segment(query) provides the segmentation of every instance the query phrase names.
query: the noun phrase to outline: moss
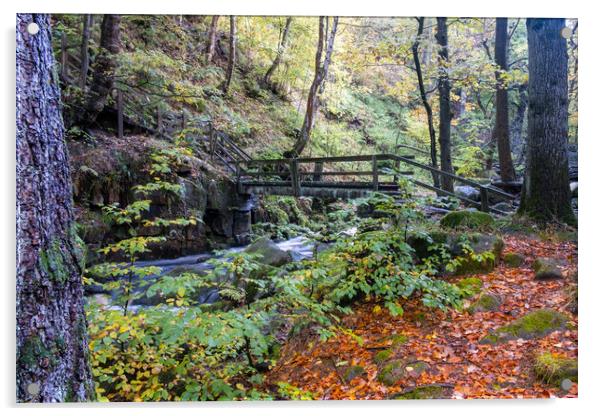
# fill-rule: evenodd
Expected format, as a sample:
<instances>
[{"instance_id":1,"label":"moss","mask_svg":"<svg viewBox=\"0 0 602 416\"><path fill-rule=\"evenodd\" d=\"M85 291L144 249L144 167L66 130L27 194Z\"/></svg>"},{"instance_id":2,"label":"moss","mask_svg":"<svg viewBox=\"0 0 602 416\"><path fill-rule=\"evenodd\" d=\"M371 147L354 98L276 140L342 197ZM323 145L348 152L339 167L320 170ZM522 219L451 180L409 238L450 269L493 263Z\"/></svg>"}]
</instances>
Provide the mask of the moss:
<instances>
[{"instance_id":1,"label":"moss","mask_svg":"<svg viewBox=\"0 0 602 416\"><path fill-rule=\"evenodd\" d=\"M558 265L559 262L555 259L549 258L539 258L534 261L532 266L535 273L535 279L540 280L561 279L563 276L562 272Z\"/></svg>"},{"instance_id":2,"label":"moss","mask_svg":"<svg viewBox=\"0 0 602 416\"><path fill-rule=\"evenodd\" d=\"M468 308L468 312L472 314L477 312L492 311L497 311L501 305L501 300L498 296L489 293L485 293L480 295L478 299Z\"/></svg>"},{"instance_id":3,"label":"moss","mask_svg":"<svg viewBox=\"0 0 602 416\"><path fill-rule=\"evenodd\" d=\"M534 366L535 376L545 383L559 385L563 380L568 379L574 382L578 382L578 363L576 359L570 359L560 355L547 352L545 352L536 356Z\"/></svg>"},{"instance_id":4,"label":"moss","mask_svg":"<svg viewBox=\"0 0 602 416\"><path fill-rule=\"evenodd\" d=\"M392 398L398 400L408 400L431 399L438 399L447 397L450 389L440 386L418 386L406 392L394 395Z\"/></svg>"},{"instance_id":5,"label":"moss","mask_svg":"<svg viewBox=\"0 0 602 416\"><path fill-rule=\"evenodd\" d=\"M465 292L466 297L471 297L478 293L482 290L483 284L482 280L476 277L469 277L459 280L455 285Z\"/></svg>"},{"instance_id":6,"label":"moss","mask_svg":"<svg viewBox=\"0 0 602 416\"><path fill-rule=\"evenodd\" d=\"M407 335L403 334L395 334L390 336L390 340L392 341L392 346L395 347L402 345L408 342L409 339Z\"/></svg>"},{"instance_id":7,"label":"moss","mask_svg":"<svg viewBox=\"0 0 602 416\"><path fill-rule=\"evenodd\" d=\"M392 351L388 349L384 350L382 350L375 354L374 359L373 359L376 364L379 365L387 361L392 355Z\"/></svg>"},{"instance_id":8,"label":"moss","mask_svg":"<svg viewBox=\"0 0 602 416\"><path fill-rule=\"evenodd\" d=\"M551 309L540 309L527 314L508 325L499 328L483 338L479 343L486 344L496 344L519 338L529 339L542 337L556 330L565 328L568 320L564 314Z\"/></svg>"},{"instance_id":9,"label":"moss","mask_svg":"<svg viewBox=\"0 0 602 416\"><path fill-rule=\"evenodd\" d=\"M386 364L380 371L377 376L377 380L382 383L389 386L396 384L405 374L405 362L402 360L393 360Z\"/></svg>"},{"instance_id":10,"label":"moss","mask_svg":"<svg viewBox=\"0 0 602 416\"><path fill-rule=\"evenodd\" d=\"M58 356L64 354L66 346L65 341L61 338L54 340L50 340L45 344L39 336L30 336L18 350L18 356L17 361L20 367L32 369L41 367L46 368L50 367L51 368L58 364Z\"/></svg>"},{"instance_id":11,"label":"moss","mask_svg":"<svg viewBox=\"0 0 602 416\"><path fill-rule=\"evenodd\" d=\"M510 253L506 253L503 257L503 260L506 265L513 268L519 267L524 263L525 259L522 255L512 252L508 252Z\"/></svg>"},{"instance_id":12,"label":"moss","mask_svg":"<svg viewBox=\"0 0 602 416\"><path fill-rule=\"evenodd\" d=\"M366 374L366 373L365 369L361 366L357 365L353 365L346 368L343 375L343 379L344 379L346 383L348 383L355 378Z\"/></svg>"},{"instance_id":13,"label":"moss","mask_svg":"<svg viewBox=\"0 0 602 416\"><path fill-rule=\"evenodd\" d=\"M442 217L440 221L441 226L449 228L467 228L472 229L487 228L491 227L494 222L494 220L492 216L486 213L478 211L460 210L462 211L457 211L451 212Z\"/></svg>"},{"instance_id":14,"label":"moss","mask_svg":"<svg viewBox=\"0 0 602 416\"><path fill-rule=\"evenodd\" d=\"M53 239L46 250L41 250L39 256L39 260L41 268L48 276L53 281L60 283L65 283L69 278L69 274L64 261L64 255L62 250L60 241L57 239Z\"/></svg>"}]
</instances>

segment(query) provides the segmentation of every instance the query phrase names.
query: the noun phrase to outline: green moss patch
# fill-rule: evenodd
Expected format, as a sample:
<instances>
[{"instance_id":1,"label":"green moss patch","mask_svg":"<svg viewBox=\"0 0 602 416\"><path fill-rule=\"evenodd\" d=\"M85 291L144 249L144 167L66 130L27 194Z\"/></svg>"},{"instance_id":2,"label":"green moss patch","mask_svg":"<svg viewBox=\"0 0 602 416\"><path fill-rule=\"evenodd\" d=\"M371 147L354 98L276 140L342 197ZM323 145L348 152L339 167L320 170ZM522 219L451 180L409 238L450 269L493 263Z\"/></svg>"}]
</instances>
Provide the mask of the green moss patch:
<instances>
[{"instance_id":1,"label":"green moss patch","mask_svg":"<svg viewBox=\"0 0 602 416\"><path fill-rule=\"evenodd\" d=\"M397 394L391 397L392 399L399 400L408 400L431 399L439 399L450 398L453 392L453 387L434 385L427 385L425 386L418 386Z\"/></svg>"},{"instance_id":2,"label":"green moss patch","mask_svg":"<svg viewBox=\"0 0 602 416\"><path fill-rule=\"evenodd\" d=\"M536 356L534 366L535 376L545 383L559 385L563 380L568 379L574 382L577 382L578 376L578 364L577 359L571 359L560 355L547 352L545 352Z\"/></svg>"},{"instance_id":3,"label":"green moss patch","mask_svg":"<svg viewBox=\"0 0 602 416\"><path fill-rule=\"evenodd\" d=\"M348 383L355 378L361 376L365 375L366 373L365 369L361 366L357 365L353 365L346 368L343 374L343 378L346 383Z\"/></svg>"},{"instance_id":4,"label":"green moss patch","mask_svg":"<svg viewBox=\"0 0 602 416\"><path fill-rule=\"evenodd\" d=\"M551 309L540 309L527 314L508 325L501 327L484 337L480 342L483 344L497 344L520 338L529 339L542 337L556 330L562 329L566 326L568 319L564 314Z\"/></svg>"},{"instance_id":5,"label":"green moss patch","mask_svg":"<svg viewBox=\"0 0 602 416\"><path fill-rule=\"evenodd\" d=\"M511 253L507 253L503 256L503 260L506 265L513 268L519 267L523 264L525 260L524 256L521 255L517 253L509 252Z\"/></svg>"},{"instance_id":6,"label":"green moss patch","mask_svg":"<svg viewBox=\"0 0 602 416\"><path fill-rule=\"evenodd\" d=\"M391 358L392 354L393 354L391 350L387 349L386 350L382 350L375 354L373 360L375 364L379 365L385 362Z\"/></svg>"},{"instance_id":7,"label":"green moss patch","mask_svg":"<svg viewBox=\"0 0 602 416\"><path fill-rule=\"evenodd\" d=\"M380 371L377 376L377 380L382 383L388 386L391 386L395 384L403 378L405 374L405 364L404 360L392 360L384 366Z\"/></svg>"},{"instance_id":8,"label":"green moss patch","mask_svg":"<svg viewBox=\"0 0 602 416\"><path fill-rule=\"evenodd\" d=\"M494 218L490 215L486 213L478 211L460 210L462 211L457 211L451 212L442 217L440 221L441 226L449 228L464 228L473 229L488 228L492 226L494 222Z\"/></svg>"},{"instance_id":9,"label":"green moss patch","mask_svg":"<svg viewBox=\"0 0 602 416\"><path fill-rule=\"evenodd\" d=\"M559 261L555 259L551 258L539 258L534 261L532 266L535 273L535 280L543 280L562 279L563 275L561 270L559 266Z\"/></svg>"},{"instance_id":10,"label":"green moss patch","mask_svg":"<svg viewBox=\"0 0 602 416\"><path fill-rule=\"evenodd\" d=\"M482 293L475 302L472 303L468 309L468 312L472 314L478 312L493 311L497 311L500 307L502 303L502 299L498 296L494 294L490 293Z\"/></svg>"}]
</instances>

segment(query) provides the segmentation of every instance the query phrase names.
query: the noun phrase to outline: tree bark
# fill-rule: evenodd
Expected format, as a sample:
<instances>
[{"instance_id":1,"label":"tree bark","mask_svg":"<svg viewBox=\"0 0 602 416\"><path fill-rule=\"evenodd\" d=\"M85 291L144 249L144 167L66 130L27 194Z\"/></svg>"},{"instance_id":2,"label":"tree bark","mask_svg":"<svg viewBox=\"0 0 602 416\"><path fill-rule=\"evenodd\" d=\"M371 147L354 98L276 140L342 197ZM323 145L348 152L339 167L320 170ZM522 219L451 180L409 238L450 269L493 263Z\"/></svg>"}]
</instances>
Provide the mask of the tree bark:
<instances>
[{"instance_id":1,"label":"tree bark","mask_svg":"<svg viewBox=\"0 0 602 416\"><path fill-rule=\"evenodd\" d=\"M209 33L209 42L206 51L206 55L207 63L211 64L214 56L217 37L217 29L218 21L220 16L212 16L212 18Z\"/></svg>"},{"instance_id":2,"label":"tree bark","mask_svg":"<svg viewBox=\"0 0 602 416\"><path fill-rule=\"evenodd\" d=\"M301 130L292 150L285 153L289 157L296 157L300 155L310 140L316 114L319 107L319 94L323 89L331 60L338 23L338 17L333 17L332 26L328 34L328 17L320 17L319 24L319 32L317 49L315 59L315 74L308 94L305 117ZM323 52L325 57L322 58Z\"/></svg>"},{"instance_id":3,"label":"tree bark","mask_svg":"<svg viewBox=\"0 0 602 416\"><path fill-rule=\"evenodd\" d=\"M87 327L83 304L82 263L82 249L75 234L70 173L61 112L60 92L53 71L55 64L52 53L48 15L17 14L16 35L16 213L17 268L16 281L16 331L17 353L16 372L17 398L18 402L46 402L85 401L94 398L94 389L88 359ZM30 22L36 22L41 30L35 35L30 35L26 28Z\"/></svg>"},{"instance_id":4,"label":"tree bark","mask_svg":"<svg viewBox=\"0 0 602 416\"><path fill-rule=\"evenodd\" d=\"M227 94L230 86L234 70L236 58L236 16L232 15L230 18L230 26L229 53L229 57L227 70L226 79L223 90L224 94Z\"/></svg>"},{"instance_id":5,"label":"tree bark","mask_svg":"<svg viewBox=\"0 0 602 416\"><path fill-rule=\"evenodd\" d=\"M419 43L422 38L424 29L424 17L418 17L418 29L416 38L412 46L412 51L419 87L421 99L427 115L428 126L430 141L430 145L431 167L438 168L437 158L436 135L433 118L432 109L427 96L425 88L419 55ZM439 177L436 173L433 173L433 183L435 187L439 188L440 184Z\"/></svg>"},{"instance_id":6,"label":"tree bark","mask_svg":"<svg viewBox=\"0 0 602 416\"><path fill-rule=\"evenodd\" d=\"M266 87L270 87L271 78L273 74L278 67L281 61L283 55L287 47L288 37L293 17L288 16L286 20L285 24L280 41L278 46L276 55L272 64L265 74L263 78L263 82Z\"/></svg>"},{"instance_id":7,"label":"tree bark","mask_svg":"<svg viewBox=\"0 0 602 416\"><path fill-rule=\"evenodd\" d=\"M90 29L92 25L93 19L92 14L87 14L83 16L82 42L81 47L81 64L80 85L81 89L85 90L87 78L89 67L89 55L88 51L90 35Z\"/></svg>"},{"instance_id":8,"label":"tree bark","mask_svg":"<svg viewBox=\"0 0 602 416\"><path fill-rule=\"evenodd\" d=\"M100 49L93 66L93 74L91 83L85 106L85 110L77 122L89 125L95 122L97 117L104 108L113 87L116 67L116 56L120 50L120 15L112 15L108 14L103 17L101 29Z\"/></svg>"},{"instance_id":9,"label":"tree bark","mask_svg":"<svg viewBox=\"0 0 602 416\"><path fill-rule=\"evenodd\" d=\"M446 172L453 173L453 169L451 155L451 120L452 116L450 106L450 96L451 86L448 74L449 60L448 44L447 25L447 18L438 17L436 39L439 46L439 77L438 81L439 101L439 141L441 156L441 169ZM448 177L442 176L441 181L442 189L453 193L453 179Z\"/></svg>"},{"instance_id":10,"label":"tree bark","mask_svg":"<svg viewBox=\"0 0 602 416\"><path fill-rule=\"evenodd\" d=\"M526 172L522 192L519 213L526 215L539 222L559 221L571 224L576 222L571 206L571 195L569 187L568 162L568 68L567 42L560 33L565 24L565 19L527 19L529 84L528 91L528 129L526 153Z\"/></svg>"},{"instance_id":11,"label":"tree bark","mask_svg":"<svg viewBox=\"0 0 602 416\"><path fill-rule=\"evenodd\" d=\"M516 162L518 166L522 165L524 156L524 147L525 142L523 139L523 131L524 119L528 104L528 94L527 96L528 83L523 83L518 88L518 102L516 106L516 110L511 125L511 148L519 155Z\"/></svg>"},{"instance_id":12,"label":"tree bark","mask_svg":"<svg viewBox=\"0 0 602 416\"><path fill-rule=\"evenodd\" d=\"M508 69L507 55L508 43L508 18L496 18L495 43L495 47L494 54L497 67L495 75L496 77L496 125L495 129L497 142L499 163L500 163L500 174L502 182L511 182L516 180L515 170L513 164L510 144L509 129L508 93L507 84L504 80L504 75Z\"/></svg>"}]
</instances>

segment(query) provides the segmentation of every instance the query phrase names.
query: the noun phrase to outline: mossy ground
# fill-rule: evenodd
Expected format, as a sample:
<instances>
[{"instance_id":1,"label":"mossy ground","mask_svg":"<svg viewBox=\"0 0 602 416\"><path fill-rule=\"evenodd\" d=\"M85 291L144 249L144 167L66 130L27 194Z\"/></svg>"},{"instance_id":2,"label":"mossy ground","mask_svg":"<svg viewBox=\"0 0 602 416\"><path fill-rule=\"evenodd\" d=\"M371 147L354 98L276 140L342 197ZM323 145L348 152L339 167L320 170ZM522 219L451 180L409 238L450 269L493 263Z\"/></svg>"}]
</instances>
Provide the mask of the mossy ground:
<instances>
[{"instance_id":1,"label":"mossy ground","mask_svg":"<svg viewBox=\"0 0 602 416\"><path fill-rule=\"evenodd\" d=\"M477 300L471 304L467 310L472 314L479 312L492 311L497 311L502 303L500 297L490 293L484 293L479 296Z\"/></svg>"},{"instance_id":2,"label":"mossy ground","mask_svg":"<svg viewBox=\"0 0 602 416\"><path fill-rule=\"evenodd\" d=\"M563 380L568 379L574 382L578 381L578 364L576 359L570 359L560 355L548 352L540 353L535 359L534 370L536 377L545 383L559 385Z\"/></svg>"},{"instance_id":3,"label":"mossy ground","mask_svg":"<svg viewBox=\"0 0 602 416\"><path fill-rule=\"evenodd\" d=\"M561 329L566 326L568 319L564 314L551 309L541 309L527 314L508 325L499 328L485 337L481 341L482 344L498 344L513 339L521 338L528 339L542 337L555 330Z\"/></svg>"},{"instance_id":4,"label":"mossy ground","mask_svg":"<svg viewBox=\"0 0 602 416\"><path fill-rule=\"evenodd\" d=\"M507 253L503 256L503 260L506 265L514 268L519 267L523 264L525 260L524 256L521 255L517 253L509 252L511 253Z\"/></svg>"},{"instance_id":5,"label":"mossy ground","mask_svg":"<svg viewBox=\"0 0 602 416\"><path fill-rule=\"evenodd\" d=\"M483 229L490 228L494 223L494 218L490 215L486 213L478 211L460 210L462 211L457 211L451 212L442 217L440 221L441 226L448 228L454 228Z\"/></svg>"},{"instance_id":6,"label":"mossy ground","mask_svg":"<svg viewBox=\"0 0 602 416\"><path fill-rule=\"evenodd\" d=\"M391 398L398 400L408 400L431 399L439 399L448 397L449 395L450 388L441 386L418 386L404 393L401 393L394 396Z\"/></svg>"}]
</instances>

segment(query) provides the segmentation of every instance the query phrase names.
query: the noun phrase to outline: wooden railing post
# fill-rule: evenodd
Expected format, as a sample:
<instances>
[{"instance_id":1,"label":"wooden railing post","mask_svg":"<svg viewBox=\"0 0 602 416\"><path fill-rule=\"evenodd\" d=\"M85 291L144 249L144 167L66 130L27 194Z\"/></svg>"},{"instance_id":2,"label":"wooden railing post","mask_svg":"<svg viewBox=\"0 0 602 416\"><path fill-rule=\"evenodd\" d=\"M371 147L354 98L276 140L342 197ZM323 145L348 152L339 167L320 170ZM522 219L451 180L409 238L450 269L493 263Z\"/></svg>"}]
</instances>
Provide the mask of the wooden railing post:
<instances>
[{"instance_id":1,"label":"wooden railing post","mask_svg":"<svg viewBox=\"0 0 602 416\"><path fill-rule=\"evenodd\" d=\"M291 183L293 196L297 197L300 196L300 185L298 167L298 163L296 158L293 158L290 163Z\"/></svg>"},{"instance_id":2,"label":"wooden railing post","mask_svg":"<svg viewBox=\"0 0 602 416\"><path fill-rule=\"evenodd\" d=\"M314 166L314 168L313 181L317 182L322 180L323 164L323 162L316 162Z\"/></svg>"},{"instance_id":3,"label":"wooden railing post","mask_svg":"<svg viewBox=\"0 0 602 416\"><path fill-rule=\"evenodd\" d=\"M489 212L489 208L488 193L487 188L481 185L480 189L481 207L481 211L485 212Z\"/></svg>"},{"instance_id":4,"label":"wooden railing post","mask_svg":"<svg viewBox=\"0 0 602 416\"><path fill-rule=\"evenodd\" d=\"M394 167L395 171L395 175L393 176L393 180L396 185L399 179L397 173L400 169L400 162L399 160L395 160Z\"/></svg>"},{"instance_id":5,"label":"wooden railing post","mask_svg":"<svg viewBox=\"0 0 602 416\"><path fill-rule=\"evenodd\" d=\"M372 175L373 189L374 191L378 191L378 165L376 155L372 155Z\"/></svg>"},{"instance_id":6,"label":"wooden railing post","mask_svg":"<svg viewBox=\"0 0 602 416\"><path fill-rule=\"evenodd\" d=\"M118 138L123 138L124 134L123 117L123 93L121 89L117 89L117 112L118 110L117 118L117 122Z\"/></svg>"}]
</instances>

